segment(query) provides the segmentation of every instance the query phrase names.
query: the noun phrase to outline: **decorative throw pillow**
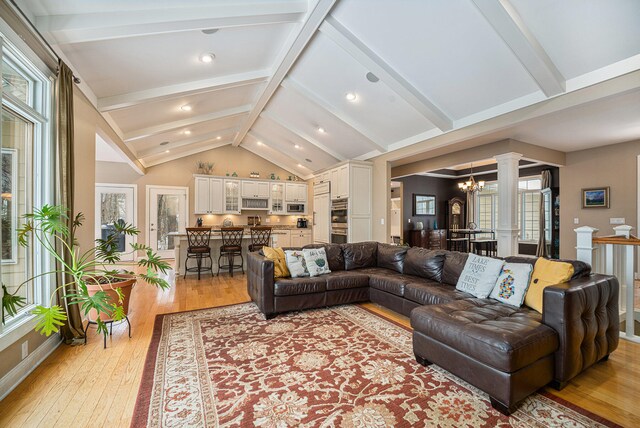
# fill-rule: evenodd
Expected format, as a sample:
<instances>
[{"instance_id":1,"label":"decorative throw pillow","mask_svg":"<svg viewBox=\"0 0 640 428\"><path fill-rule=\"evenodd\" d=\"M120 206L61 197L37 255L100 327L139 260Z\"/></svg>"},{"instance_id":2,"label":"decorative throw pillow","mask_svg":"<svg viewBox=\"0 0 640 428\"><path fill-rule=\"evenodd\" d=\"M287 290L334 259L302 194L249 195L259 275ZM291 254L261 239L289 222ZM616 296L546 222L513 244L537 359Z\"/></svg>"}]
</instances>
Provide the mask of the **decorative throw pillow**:
<instances>
[{"instance_id":1,"label":"decorative throw pillow","mask_svg":"<svg viewBox=\"0 0 640 428\"><path fill-rule=\"evenodd\" d=\"M504 261L488 257L484 257L474 254L470 254L466 262L463 270L457 282L456 289L473 295L479 298L487 298L493 289L497 279L501 272Z\"/></svg>"},{"instance_id":2,"label":"decorative throw pillow","mask_svg":"<svg viewBox=\"0 0 640 428\"><path fill-rule=\"evenodd\" d=\"M574 267L570 263L548 260L544 258L540 257L536 262L533 272L529 288L525 298L525 305L541 313L543 310L543 300L544 288L554 285L569 281L573 275L574 271Z\"/></svg>"},{"instance_id":3,"label":"decorative throw pillow","mask_svg":"<svg viewBox=\"0 0 640 428\"><path fill-rule=\"evenodd\" d=\"M301 277L308 277L309 273L304 256L303 250L286 250L285 252L286 264L292 278Z\"/></svg>"},{"instance_id":4,"label":"decorative throw pillow","mask_svg":"<svg viewBox=\"0 0 640 428\"><path fill-rule=\"evenodd\" d=\"M507 261L504 265L492 291L490 297L503 303L518 307L522 306L526 293L529 287L533 266L528 263L508 263Z\"/></svg>"},{"instance_id":5,"label":"decorative throw pillow","mask_svg":"<svg viewBox=\"0 0 640 428\"><path fill-rule=\"evenodd\" d=\"M324 248L316 248L314 249L303 249L304 258L306 263L307 269L311 277L327 274L331 272L328 262L325 250Z\"/></svg>"},{"instance_id":6,"label":"decorative throw pillow","mask_svg":"<svg viewBox=\"0 0 640 428\"><path fill-rule=\"evenodd\" d=\"M285 254L282 248L263 247L262 249L266 258L274 262L274 278L285 278L290 276L290 273L287 267Z\"/></svg>"}]
</instances>

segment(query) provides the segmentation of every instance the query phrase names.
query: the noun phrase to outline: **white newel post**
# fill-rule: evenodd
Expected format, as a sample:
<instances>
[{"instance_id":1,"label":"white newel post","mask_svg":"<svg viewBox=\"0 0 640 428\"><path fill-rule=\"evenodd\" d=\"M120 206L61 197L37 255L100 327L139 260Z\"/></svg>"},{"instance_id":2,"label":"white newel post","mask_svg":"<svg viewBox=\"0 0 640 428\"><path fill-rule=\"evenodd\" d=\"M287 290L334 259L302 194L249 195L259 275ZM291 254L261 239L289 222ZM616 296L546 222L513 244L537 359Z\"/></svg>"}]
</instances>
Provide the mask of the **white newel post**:
<instances>
[{"instance_id":1,"label":"white newel post","mask_svg":"<svg viewBox=\"0 0 640 428\"><path fill-rule=\"evenodd\" d=\"M516 153L508 153L494 156L498 166L498 192L499 204L498 208L497 251L498 256L506 256L518 254L518 239L517 206L518 194L519 164L522 154Z\"/></svg>"},{"instance_id":2,"label":"white newel post","mask_svg":"<svg viewBox=\"0 0 640 428\"><path fill-rule=\"evenodd\" d=\"M621 288L621 307L625 308L626 337L630 338L634 337L635 310L634 293L634 273L635 245L623 245L621 249L622 256L621 271L617 274ZM629 240L633 227L628 225L621 225L613 228L616 236L623 236Z\"/></svg>"},{"instance_id":3,"label":"white newel post","mask_svg":"<svg viewBox=\"0 0 640 428\"><path fill-rule=\"evenodd\" d=\"M587 263L593 267L593 257L595 249L593 245L593 235L597 233L600 230L589 226L583 226L578 228L574 229L577 235L577 239L576 252L577 252L576 259L583 262Z\"/></svg>"}]
</instances>

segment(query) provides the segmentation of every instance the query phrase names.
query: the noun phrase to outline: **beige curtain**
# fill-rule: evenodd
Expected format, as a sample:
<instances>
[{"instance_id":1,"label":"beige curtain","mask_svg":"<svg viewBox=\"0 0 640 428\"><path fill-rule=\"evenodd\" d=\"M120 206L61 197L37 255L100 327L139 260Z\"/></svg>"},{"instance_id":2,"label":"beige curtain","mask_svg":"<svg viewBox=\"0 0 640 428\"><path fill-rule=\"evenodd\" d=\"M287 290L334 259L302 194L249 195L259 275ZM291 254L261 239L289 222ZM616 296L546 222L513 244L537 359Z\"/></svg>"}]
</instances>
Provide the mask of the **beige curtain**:
<instances>
[{"instance_id":1,"label":"beige curtain","mask_svg":"<svg viewBox=\"0 0 640 428\"><path fill-rule=\"evenodd\" d=\"M68 208L70 229L74 213L74 130L73 97L74 84L72 72L64 62L60 61L58 77L56 83L55 100L56 118L55 163L55 177L56 185L55 200L57 205L62 205ZM80 343L84 337L82 317L78 305L65 305L65 301L61 296L74 292L75 286L71 285L58 291L58 303L65 307L68 319L66 323L60 330L63 340L68 344ZM58 285L72 282L72 277L60 274L56 277ZM61 244L57 243L58 254L67 254L63 249ZM72 247L72 242L67 243ZM55 268L59 270L59 265Z\"/></svg>"},{"instance_id":2,"label":"beige curtain","mask_svg":"<svg viewBox=\"0 0 640 428\"><path fill-rule=\"evenodd\" d=\"M536 255L540 257L548 257L545 229L546 218L545 213L545 209L544 198L542 194L540 198L539 231L540 231L537 246ZM551 187L551 177L550 170L543 170L541 173L541 189L546 189Z\"/></svg>"}]
</instances>

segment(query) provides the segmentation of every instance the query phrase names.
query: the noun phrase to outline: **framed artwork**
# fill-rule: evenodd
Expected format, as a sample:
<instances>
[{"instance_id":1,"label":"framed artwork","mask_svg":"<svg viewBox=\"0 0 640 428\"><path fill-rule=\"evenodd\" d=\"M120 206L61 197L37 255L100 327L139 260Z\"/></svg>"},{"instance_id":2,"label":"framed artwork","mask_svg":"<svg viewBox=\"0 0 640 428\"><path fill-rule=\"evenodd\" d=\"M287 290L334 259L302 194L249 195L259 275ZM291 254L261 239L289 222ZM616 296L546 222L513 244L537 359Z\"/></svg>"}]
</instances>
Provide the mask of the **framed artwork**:
<instances>
[{"instance_id":1,"label":"framed artwork","mask_svg":"<svg viewBox=\"0 0 640 428\"><path fill-rule=\"evenodd\" d=\"M436 215L436 210L435 208L436 204L436 199L435 195L413 194L413 216L430 215Z\"/></svg>"},{"instance_id":2,"label":"framed artwork","mask_svg":"<svg viewBox=\"0 0 640 428\"><path fill-rule=\"evenodd\" d=\"M610 204L610 187L600 187L598 188L594 188L582 189L582 208L609 208Z\"/></svg>"}]
</instances>

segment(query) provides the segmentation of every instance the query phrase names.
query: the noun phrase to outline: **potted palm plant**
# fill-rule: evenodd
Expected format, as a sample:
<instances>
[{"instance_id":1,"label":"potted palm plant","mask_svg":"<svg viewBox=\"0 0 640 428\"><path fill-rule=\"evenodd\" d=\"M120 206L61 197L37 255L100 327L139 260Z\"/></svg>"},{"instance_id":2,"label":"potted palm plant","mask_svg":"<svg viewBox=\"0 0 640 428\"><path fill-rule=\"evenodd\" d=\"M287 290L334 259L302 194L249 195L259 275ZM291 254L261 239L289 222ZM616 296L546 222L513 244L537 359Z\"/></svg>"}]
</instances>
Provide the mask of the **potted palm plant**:
<instances>
[{"instance_id":1,"label":"potted palm plant","mask_svg":"<svg viewBox=\"0 0 640 428\"><path fill-rule=\"evenodd\" d=\"M58 331L67 319L66 312L61 304L80 306L82 312L88 320L96 324L98 333L108 334L107 323L124 320L127 316L130 295L133 284L140 280L165 290L171 286L159 273L165 274L170 267L168 263L164 261L148 246L132 243L130 252L141 252L145 255L137 260L137 266L143 269L142 273L115 269L115 264L119 262L123 253L119 252L119 239L123 236L136 236L140 231L131 225L117 221L113 226L113 232L103 239L96 239L94 247L81 252L75 238L77 228L81 227L84 217L81 213L75 216L69 228L68 210L62 206L46 205L24 216L25 221L18 230L18 241L20 245L27 247L32 243L38 245L56 261L56 269L33 276L21 284L10 286L3 284L2 311L3 323L6 315L14 315L27 302L19 294L21 288L38 278L58 275L70 281L59 285L51 294L48 305L37 305L32 312L38 318L35 330L47 336ZM64 290L62 299L66 302L55 301L59 290Z\"/></svg>"}]
</instances>

